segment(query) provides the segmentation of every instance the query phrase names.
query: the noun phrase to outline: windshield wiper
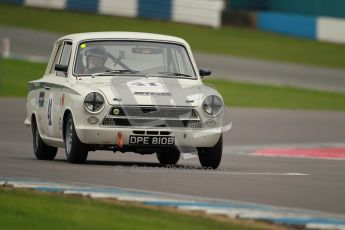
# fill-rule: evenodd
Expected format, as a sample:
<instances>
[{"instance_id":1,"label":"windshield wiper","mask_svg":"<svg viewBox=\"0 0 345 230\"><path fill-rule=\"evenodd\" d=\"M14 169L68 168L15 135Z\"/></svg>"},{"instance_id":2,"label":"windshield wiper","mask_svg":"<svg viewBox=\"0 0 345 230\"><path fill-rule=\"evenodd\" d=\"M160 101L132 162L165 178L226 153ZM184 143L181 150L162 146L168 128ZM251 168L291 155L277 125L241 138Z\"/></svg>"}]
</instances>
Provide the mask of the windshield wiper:
<instances>
[{"instance_id":1,"label":"windshield wiper","mask_svg":"<svg viewBox=\"0 0 345 230\"><path fill-rule=\"evenodd\" d=\"M127 69L129 70L108 70L104 72L100 72L92 74L92 77L96 76L107 75L120 75L124 74L139 75L143 75L141 74L137 74L141 71L131 70Z\"/></svg>"},{"instance_id":2,"label":"windshield wiper","mask_svg":"<svg viewBox=\"0 0 345 230\"><path fill-rule=\"evenodd\" d=\"M169 75L174 76L181 76L191 78L193 78L193 76L186 74L182 73L170 72L159 72L159 74Z\"/></svg>"},{"instance_id":3,"label":"windshield wiper","mask_svg":"<svg viewBox=\"0 0 345 230\"><path fill-rule=\"evenodd\" d=\"M123 70L108 70L105 72L110 73L117 73L121 74L126 73L135 73L133 74L138 73L141 71L126 69Z\"/></svg>"}]
</instances>

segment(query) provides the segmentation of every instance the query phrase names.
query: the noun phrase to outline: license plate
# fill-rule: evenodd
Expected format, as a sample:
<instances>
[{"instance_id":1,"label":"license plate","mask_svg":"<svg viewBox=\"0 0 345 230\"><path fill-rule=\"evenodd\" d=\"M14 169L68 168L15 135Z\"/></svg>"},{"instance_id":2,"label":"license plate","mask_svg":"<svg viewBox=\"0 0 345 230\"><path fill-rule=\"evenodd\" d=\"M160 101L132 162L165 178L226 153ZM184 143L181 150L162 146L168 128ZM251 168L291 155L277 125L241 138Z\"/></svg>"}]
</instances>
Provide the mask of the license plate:
<instances>
[{"instance_id":1,"label":"license plate","mask_svg":"<svg viewBox=\"0 0 345 230\"><path fill-rule=\"evenodd\" d=\"M129 140L129 144L136 145L174 145L175 137L169 136L137 136L131 135Z\"/></svg>"}]
</instances>

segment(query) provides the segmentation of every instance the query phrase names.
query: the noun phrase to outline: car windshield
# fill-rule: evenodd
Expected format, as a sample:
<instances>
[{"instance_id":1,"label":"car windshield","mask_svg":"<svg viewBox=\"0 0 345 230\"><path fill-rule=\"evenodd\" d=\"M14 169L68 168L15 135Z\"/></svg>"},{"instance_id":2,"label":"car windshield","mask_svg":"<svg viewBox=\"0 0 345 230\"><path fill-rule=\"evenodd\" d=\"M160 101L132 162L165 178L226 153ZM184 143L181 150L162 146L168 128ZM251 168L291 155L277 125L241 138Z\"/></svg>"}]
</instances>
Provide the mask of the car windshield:
<instances>
[{"instance_id":1,"label":"car windshield","mask_svg":"<svg viewBox=\"0 0 345 230\"><path fill-rule=\"evenodd\" d=\"M165 77L188 78L195 78L194 70L187 52L184 46L170 43L137 41L88 41L79 44L74 70L74 74L78 76L94 76L105 75L103 76L124 75L135 76L139 75Z\"/></svg>"}]
</instances>

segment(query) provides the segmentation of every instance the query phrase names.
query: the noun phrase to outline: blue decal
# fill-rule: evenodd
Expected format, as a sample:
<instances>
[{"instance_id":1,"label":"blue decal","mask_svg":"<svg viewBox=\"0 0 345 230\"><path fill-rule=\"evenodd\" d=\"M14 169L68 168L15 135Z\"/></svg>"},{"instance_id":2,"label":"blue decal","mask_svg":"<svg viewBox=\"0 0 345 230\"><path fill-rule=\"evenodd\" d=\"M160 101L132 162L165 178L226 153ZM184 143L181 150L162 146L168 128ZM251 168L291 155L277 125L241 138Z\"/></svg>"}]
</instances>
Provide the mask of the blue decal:
<instances>
[{"instance_id":1,"label":"blue decal","mask_svg":"<svg viewBox=\"0 0 345 230\"><path fill-rule=\"evenodd\" d=\"M52 113L53 99L50 97L48 101L48 126L51 126L52 124Z\"/></svg>"},{"instance_id":2,"label":"blue decal","mask_svg":"<svg viewBox=\"0 0 345 230\"><path fill-rule=\"evenodd\" d=\"M44 99L45 93L46 92L43 91L39 92L39 97L38 101L39 107L43 107L44 105Z\"/></svg>"}]
</instances>

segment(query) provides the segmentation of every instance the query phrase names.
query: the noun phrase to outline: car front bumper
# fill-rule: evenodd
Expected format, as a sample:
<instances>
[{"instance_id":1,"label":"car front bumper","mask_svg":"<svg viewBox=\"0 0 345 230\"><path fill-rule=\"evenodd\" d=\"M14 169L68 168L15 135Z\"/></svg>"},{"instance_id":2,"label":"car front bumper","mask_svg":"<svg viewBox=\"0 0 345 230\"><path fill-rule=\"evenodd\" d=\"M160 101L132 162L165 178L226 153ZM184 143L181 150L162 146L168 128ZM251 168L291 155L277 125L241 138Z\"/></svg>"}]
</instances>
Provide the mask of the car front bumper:
<instances>
[{"instance_id":1,"label":"car front bumper","mask_svg":"<svg viewBox=\"0 0 345 230\"><path fill-rule=\"evenodd\" d=\"M205 129L192 130L190 129L158 129L152 128L148 129L142 128L138 128L130 127L132 128L120 127L113 128L105 127L98 127L76 127L76 131L79 138L81 142L87 144L110 145L117 145L119 140L118 139L118 134L121 133L123 145L129 145L129 139L131 135L135 135L142 136L142 134L136 134L132 131L147 131L145 130L161 132L159 131L168 131L171 133L167 136L175 136L175 145L178 146L203 147L212 147L216 144L220 137L222 131L221 128ZM160 136L158 135L153 135L154 136Z\"/></svg>"}]
</instances>

